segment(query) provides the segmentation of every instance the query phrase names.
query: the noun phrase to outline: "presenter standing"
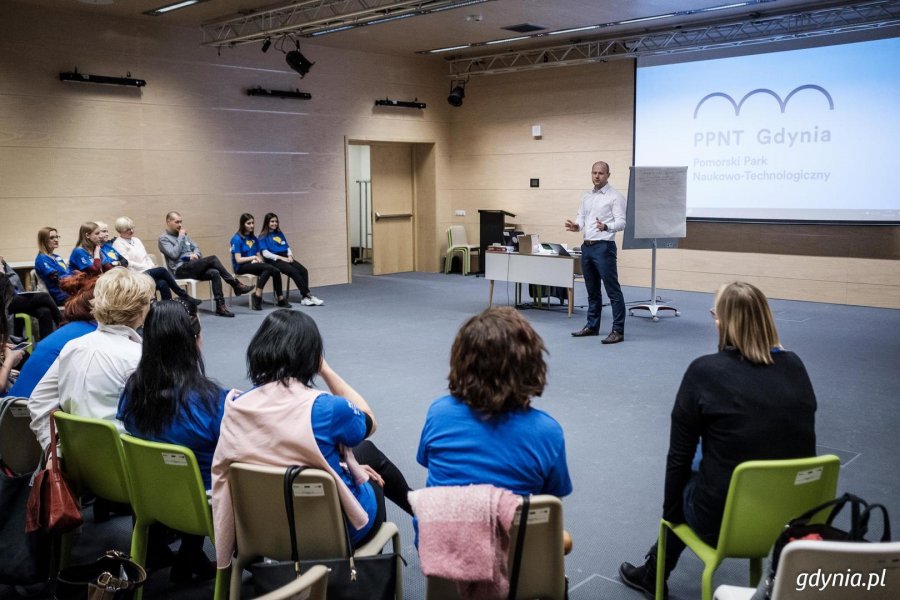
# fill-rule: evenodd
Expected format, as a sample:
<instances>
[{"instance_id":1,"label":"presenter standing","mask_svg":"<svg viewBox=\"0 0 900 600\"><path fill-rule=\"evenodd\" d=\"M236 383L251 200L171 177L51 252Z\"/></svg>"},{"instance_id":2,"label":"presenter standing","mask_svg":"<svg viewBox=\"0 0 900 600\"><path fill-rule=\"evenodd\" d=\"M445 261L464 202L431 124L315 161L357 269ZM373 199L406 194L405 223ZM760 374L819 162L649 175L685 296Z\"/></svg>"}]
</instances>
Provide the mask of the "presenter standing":
<instances>
[{"instance_id":1,"label":"presenter standing","mask_svg":"<svg viewBox=\"0 0 900 600\"><path fill-rule=\"evenodd\" d=\"M602 304L601 281L612 306L613 322L611 333L602 340L602 344L614 344L624 341L625 304L617 273L617 248L614 233L625 229L626 199L607 182L610 174L608 163L600 161L593 164L591 174L594 187L582 194L581 203L575 221L566 220L565 230L575 232L582 231L584 236L582 248L582 270L588 294L589 306L586 324L580 331L571 333L573 337L599 336Z\"/></svg>"}]
</instances>

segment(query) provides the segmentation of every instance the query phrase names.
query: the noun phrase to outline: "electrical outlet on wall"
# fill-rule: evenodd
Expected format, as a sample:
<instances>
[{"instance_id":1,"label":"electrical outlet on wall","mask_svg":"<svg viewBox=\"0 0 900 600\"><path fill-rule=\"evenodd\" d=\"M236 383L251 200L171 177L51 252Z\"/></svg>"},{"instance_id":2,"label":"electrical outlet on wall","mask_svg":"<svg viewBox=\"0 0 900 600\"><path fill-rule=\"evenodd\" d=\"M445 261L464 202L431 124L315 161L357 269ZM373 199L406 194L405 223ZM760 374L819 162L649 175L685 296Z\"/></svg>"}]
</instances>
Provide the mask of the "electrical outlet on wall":
<instances>
[{"instance_id":1,"label":"electrical outlet on wall","mask_svg":"<svg viewBox=\"0 0 900 600\"><path fill-rule=\"evenodd\" d=\"M455 216L460 217L465 217L466 215L466 211L464 210L456 210L455 212Z\"/></svg>"}]
</instances>

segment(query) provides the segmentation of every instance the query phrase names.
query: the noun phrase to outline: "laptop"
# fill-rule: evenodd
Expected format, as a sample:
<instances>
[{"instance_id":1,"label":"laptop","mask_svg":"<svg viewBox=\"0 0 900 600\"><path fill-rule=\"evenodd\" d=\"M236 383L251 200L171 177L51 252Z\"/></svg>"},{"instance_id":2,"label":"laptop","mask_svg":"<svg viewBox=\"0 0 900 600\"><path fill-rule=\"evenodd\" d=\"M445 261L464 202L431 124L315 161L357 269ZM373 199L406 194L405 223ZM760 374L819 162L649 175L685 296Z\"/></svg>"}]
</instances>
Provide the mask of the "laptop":
<instances>
[{"instance_id":1,"label":"laptop","mask_svg":"<svg viewBox=\"0 0 900 600\"><path fill-rule=\"evenodd\" d=\"M542 243L542 246L549 246L549 249L555 252L560 256L572 256L561 244L555 243Z\"/></svg>"}]
</instances>

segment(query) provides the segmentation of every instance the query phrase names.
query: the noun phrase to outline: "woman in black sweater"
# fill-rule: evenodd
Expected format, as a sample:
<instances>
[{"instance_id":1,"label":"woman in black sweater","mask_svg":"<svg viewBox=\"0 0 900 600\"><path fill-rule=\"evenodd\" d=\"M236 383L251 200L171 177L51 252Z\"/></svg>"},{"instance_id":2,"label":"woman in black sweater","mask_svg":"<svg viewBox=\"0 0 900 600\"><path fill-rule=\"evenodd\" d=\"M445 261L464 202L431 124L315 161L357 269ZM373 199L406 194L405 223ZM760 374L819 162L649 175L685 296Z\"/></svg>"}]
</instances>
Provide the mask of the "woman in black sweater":
<instances>
[{"instance_id":1,"label":"woman in black sweater","mask_svg":"<svg viewBox=\"0 0 900 600\"><path fill-rule=\"evenodd\" d=\"M807 371L797 355L782 348L767 299L759 289L749 283L735 282L719 288L712 313L719 333L718 353L694 359L683 378L672 412L670 444L667 458L663 518L674 523L687 523L707 544L716 545L731 475L739 464L746 461L802 458L815 456L815 421L816 399ZM623 562L619 575L625 584L641 591L649 598L654 598L656 574L656 545L655 541L641 567ZM666 579L674 568L686 545L670 531L667 538ZM692 468L696 457L700 459L698 468Z\"/></svg>"}]
</instances>

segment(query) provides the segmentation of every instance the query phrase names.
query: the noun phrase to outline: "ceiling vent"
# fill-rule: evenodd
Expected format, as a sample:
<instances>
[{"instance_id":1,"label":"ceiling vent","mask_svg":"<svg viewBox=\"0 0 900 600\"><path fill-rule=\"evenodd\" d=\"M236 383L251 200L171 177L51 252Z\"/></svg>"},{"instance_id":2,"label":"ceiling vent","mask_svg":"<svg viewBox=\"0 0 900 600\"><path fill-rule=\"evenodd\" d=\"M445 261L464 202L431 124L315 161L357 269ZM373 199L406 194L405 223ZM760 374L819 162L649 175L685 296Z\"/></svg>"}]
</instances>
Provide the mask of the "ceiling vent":
<instances>
[{"instance_id":1,"label":"ceiling vent","mask_svg":"<svg viewBox=\"0 0 900 600\"><path fill-rule=\"evenodd\" d=\"M547 28L545 27L536 25L528 23L524 23L520 24L501 28L503 29L522 34L531 33L544 30Z\"/></svg>"}]
</instances>

